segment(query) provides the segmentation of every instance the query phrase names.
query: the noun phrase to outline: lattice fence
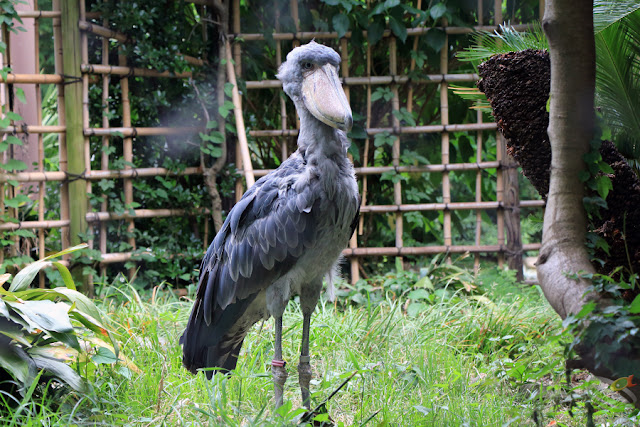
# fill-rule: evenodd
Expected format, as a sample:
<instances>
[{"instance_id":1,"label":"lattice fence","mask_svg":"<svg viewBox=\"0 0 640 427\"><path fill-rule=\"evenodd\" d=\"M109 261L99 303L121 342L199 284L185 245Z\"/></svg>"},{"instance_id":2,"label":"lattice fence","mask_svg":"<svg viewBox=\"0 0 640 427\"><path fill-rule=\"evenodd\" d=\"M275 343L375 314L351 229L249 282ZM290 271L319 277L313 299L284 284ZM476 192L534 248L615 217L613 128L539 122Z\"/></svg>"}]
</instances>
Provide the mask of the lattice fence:
<instances>
[{"instance_id":1,"label":"lattice fence","mask_svg":"<svg viewBox=\"0 0 640 427\"><path fill-rule=\"evenodd\" d=\"M437 74L418 74L417 56L402 57L398 52L399 39L387 28L376 46L367 46L365 59L349 56L353 33L347 32L341 39L336 32L309 30L300 18L298 0L277 3L273 22L261 22L262 32L247 33L241 24L251 20L250 6L235 0L228 11L231 34L222 50L228 59L227 78L235 87L232 94L238 138L235 161L247 184L268 172L256 158L256 143L280 147L276 157L284 158L294 149L298 126L292 104L281 96L280 82L272 78L252 80L243 69L243 58L261 51L274 57L276 67L291 48L313 39L333 46L343 55L341 70L344 86L355 112L360 114L362 134L354 138L354 160L362 193L362 217L359 229L344 253L350 260L352 281L360 278L359 260L365 257L383 256L400 257L444 253L474 252L477 266L480 254L495 254L501 264L506 256L520 261L523 251L538 250L539 243L520 244L519 209L539 209L545 204L540 200L520 200L515 169L507 157L495 123L487 122L482 112L474 112L474 123L450 123L450 84L474 83L479 77L472 73L451 73L450 68L456 41L479 29L493 31L503 19L502 1L494 1L490 13L482 0L477 1L476 21L466 26L449 26L445 18L438 19L437 27L420 26L407 29L406 43L412 52L419 52L419 40L435 30L444 35ZM58 125L43 124L42 113L32 122L14 120L0 131L4 136L13 135L39 147L35 170L0 174L0 211L7 219L0 228L12 242L0 256L16 256L25 240L16 230L35 230L35 237L26 241L33 242L36 258L44 258L46 234L59 229L60 249L87 239L100 252L102 272L111 264L131 261L135 249L153 252L154 248L137 248L134 230L138 219L192 216L200 218L197 227L203 230L205 246L211 238L208 209L200 207L134 208L139 197L134 192L133 181L150 177L203 175L202 167L194 165L178 171L155 166L133 167L133 146L143 138L195 134L203 128L185 127L137 127L131 115L130 84L138 78L167 79L191 79L192 72L171 72L129 66L119 47L133 42L124 34L114 30L99 12L85 10L85 2L53 0L51 10L40 11L33 4L18 12L26 26L33 25L36 59L33 71L13 72L2 77L2 101L5 114L15 106L15 89L20 85L35 87L33 101L41 112L40 85L58 85ZM427 241L406 245L407 215L417 212L438 212L440 244L434 245ZM263 129L248 117L260 91L271 91L281 115L280 127ZM89 199L97 184L106 180L121 181L126 211L112 211L106 197L96 212L89 208ZM41 73L37 57L39 47L38 22L52 19L55 66L54 73ZM386 215L394 243L381 247L369 247L362 241L370 216ZM432 179L435 174L441 177L436 199L428 202L408 203L410 189L401 177ZM451 135L468 134L476 153L473 160L460 163L451 162ZM15 199L28 184L37 187L33 204L38 220L23 220L19 206L4 201ZM475 229L472 243L457 236L451 213L462 211L475 212ZM404 147L432 143L431 151L440 153L438 165L419 161L408 163L403 157ZM123 221L128 251L108 252L107 221ZM440 101L436 122L425 122L417 107L423 104L424 86ZM460 173L475 174L475 193L458 196L452 191L451 176ZM58 136L59 170L47 170L43 140L48 135ZM104 106L100 120L90 116L89 90L100 90ZM59 195L58 219L45 219L45 200L49 191ZM388 204L372 204L373 196L382 192L380 176L393 183ZM117 141L123 162L119 170L109 170L111 147ZM121 123L114 128L108 108L117 94L121 111ZM10 49L3 57L5 67L11 65L14 35L4 28L3 39ZM380 103L375 92L379 88L389 88L386 114L374 111ZM496 222L496 236L483 236L483 212ZM482 193L487 180L495 180L495 196L483 201ZM89 48L100 46L102 63L90 63ZM210 67L205 60L184 55L185 60L194 67ZM374 160L387 150L392 164L382 165ZM204 17L209 1L193 0ZM110 93L111 79L118 79L119 93ZM92 149L92 137L101 139L102 150ZM13 156L12 150L2 152L5 165ZM398 111L418 119L409 124ZM116 49L118 64L108 62ZM100 170L90 167L100 156ZM274 69L264 71L263 75L274 76ZM237 91L236 75L244 92ZM418 0L416 9L428 7ZM250 128L245 136L245 119ZM101 127L90 125L101 121ZM237 198L243 189L237 187Z\"/></svg>"}]
</instances>

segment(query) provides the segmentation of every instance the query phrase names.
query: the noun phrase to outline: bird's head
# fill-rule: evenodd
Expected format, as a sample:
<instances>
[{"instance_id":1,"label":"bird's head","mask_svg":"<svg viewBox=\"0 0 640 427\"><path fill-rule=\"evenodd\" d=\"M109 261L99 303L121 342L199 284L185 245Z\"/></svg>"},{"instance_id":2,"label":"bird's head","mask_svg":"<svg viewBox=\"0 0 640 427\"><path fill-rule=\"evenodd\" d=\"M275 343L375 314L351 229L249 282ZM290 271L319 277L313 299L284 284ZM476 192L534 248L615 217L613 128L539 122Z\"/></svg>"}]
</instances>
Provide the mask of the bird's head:
<instances>
[{"instance_id":1,"label":"bird's head","mask_svg":"<svg viewBox=\"0 0 640 427\"><path fill-rule=\"evenodd\" d=\"M305 45L293 49L287 56L286 61L280 66L277 76L282 82L284 90L292 99L298 108L304 108L318 120L330 126L347 132L351 129L353 122L351 109L338 76L338 68L341 58L333 49L313 41Z\"/></svg>"}]
</instances>

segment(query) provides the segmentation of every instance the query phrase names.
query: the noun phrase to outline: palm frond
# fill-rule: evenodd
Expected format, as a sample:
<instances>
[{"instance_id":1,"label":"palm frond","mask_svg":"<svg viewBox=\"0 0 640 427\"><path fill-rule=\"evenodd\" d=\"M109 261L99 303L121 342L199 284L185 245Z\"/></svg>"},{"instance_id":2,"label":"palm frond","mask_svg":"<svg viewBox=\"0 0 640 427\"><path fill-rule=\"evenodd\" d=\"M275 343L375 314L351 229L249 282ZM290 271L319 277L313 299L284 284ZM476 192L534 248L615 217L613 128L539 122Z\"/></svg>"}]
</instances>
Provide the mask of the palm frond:
<instances>
[{"instance_id":1,"label":"palm frond","mask_svg":"<svg viewBox=\"0 0 640 427\"><path fill-rule=\"evenodd\" d=\"M489 102L485 94L481 92L477 87L469 87L461 86L450 84L449 88L455 94L466 100L470 100L474 102L474 106L470 108L478 110L485 111L492 113L493 111Z\"/></svg>"},{"instance_id":2,"label":"palm frond","mask_svg":"<svg viewBox=\"0 0 640 427\"><path fill-rule=\"evenodd\" d=\"M612 24L596 35L596 52L597 58L596 81L596 101L602 112L605 120L612 131L614 142L622 154L629 159L640 159L640 81L638 77L640 70L635 39L640 34L640 27L630 28L630 23L635 24L634 20L629 22L627 15L627 19Z\"/></svg>"},{"instance_id":3,"label":"palm frond","mask_svg":"<svg viewBox=\"0 0 640 427\"><path fill-rule=\"evenodd\" d=\"M607 28L640 9L640 2L637 0L594 0L594 31L597 34L607 29Z\"/></svg>"},{"instance_id":4,"label":"palm frond","mask_svg":"<svg viewBox=\"0 0 640 427\"><path fill-rule=\"evenodd\" d=\"M482 31L473 34L473 46L458 53L457 57L462 61L472 62L475 66L495 55L532 49L539 50L548 49L548 44L540 24L537 22L531 25L530 31L522 32L518 32L514 28L507 24L500 25L500 30L493 33Z\"/></svg>"}]
</instances>

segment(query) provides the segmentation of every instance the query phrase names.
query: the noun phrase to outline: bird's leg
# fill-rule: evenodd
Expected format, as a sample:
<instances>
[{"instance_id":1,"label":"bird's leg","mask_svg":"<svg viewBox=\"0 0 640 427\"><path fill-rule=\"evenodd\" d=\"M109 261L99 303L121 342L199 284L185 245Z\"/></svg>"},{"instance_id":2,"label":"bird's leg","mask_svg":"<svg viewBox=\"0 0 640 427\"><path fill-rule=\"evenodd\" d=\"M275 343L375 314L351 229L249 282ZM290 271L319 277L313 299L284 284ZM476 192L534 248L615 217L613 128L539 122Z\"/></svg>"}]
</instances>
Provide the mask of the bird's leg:
<instances>
[{"instance_id":1,"label":"bird's leg","mask_svg":"<svg viewBox=\"0 0 640 427\"><path fill-rule=\"evenodd\" d=\"M309 338L311 314L305 314L303 316L303 329L302 338L301 353L298 368L299 378L299 382L303 404L309 411L311 406L310 397L310 381L312 377L312 371L310 363Z\"/></svg>"},{"instance_id":2,"label":"bird's leg","mask_svg":"<svg viewBox=\"0 0 640 427\"><path fill-rule=\"evenodd\" d=\"M284 385L288 375L285 367L286 363L282 359L282 317L277 317L275 320L275 351L274 358L272 361L272 372L274 385L275 403L277 409L283 404L283 397Z\"/></svg>"}]
</instances>

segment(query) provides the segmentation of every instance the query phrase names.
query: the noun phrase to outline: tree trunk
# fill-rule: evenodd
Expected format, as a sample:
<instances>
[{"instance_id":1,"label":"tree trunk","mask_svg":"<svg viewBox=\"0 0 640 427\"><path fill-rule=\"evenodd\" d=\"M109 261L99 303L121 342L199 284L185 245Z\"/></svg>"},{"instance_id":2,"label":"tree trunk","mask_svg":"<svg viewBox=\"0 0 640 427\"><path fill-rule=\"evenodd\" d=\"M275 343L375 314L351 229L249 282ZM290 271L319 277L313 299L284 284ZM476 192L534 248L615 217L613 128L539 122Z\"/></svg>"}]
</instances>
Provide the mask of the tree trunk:
<instances>
[{"instance_id":1,"label":"tree trunk","mask_svg":"<svg viewBox=\"0 0 640 427\"><path fill-rule=\"evenodd\" d=\"M595 75L595 51L591 0L553 0L547 2L543 22L543 28L548 38L551 64L551 90L549 134L552 152L551 171L548 200L544 220L542 246L538 263L538 279L546 297L554 309L563 319L572 313L577 313L588 297L584 295L591 283L583 279L576 280L568 277L567 273L594 272L585 247L586 215L583 205L583 184L579 178L579 173L586 168L582 156L589 151L593 130Z\"/></svg>"}]
</instances>

